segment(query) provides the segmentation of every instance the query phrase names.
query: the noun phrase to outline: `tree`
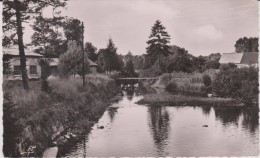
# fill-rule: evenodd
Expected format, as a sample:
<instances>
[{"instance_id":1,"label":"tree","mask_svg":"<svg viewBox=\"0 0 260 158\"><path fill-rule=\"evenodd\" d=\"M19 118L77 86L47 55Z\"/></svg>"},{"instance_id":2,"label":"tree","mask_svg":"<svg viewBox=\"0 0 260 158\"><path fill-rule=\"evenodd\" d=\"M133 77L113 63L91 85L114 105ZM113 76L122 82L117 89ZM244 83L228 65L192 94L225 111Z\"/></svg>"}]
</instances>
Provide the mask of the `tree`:
<instances>
[{"instance_id":1,"label":"tree","mask_svg":"<svg viewBox=\"0 0 260 158\"><path fill-rule=\"evenodd\" d=\"M54 8L60 7L64 7L66 4L66 0L58 0L46 1L26 0L22 1L16 0L11 1L7 0L3 0L3 30L4 34L3 41L3 46L7 46L13 44L18 44L19 50L20 61L21 67L22 77L24 89L29 90L28 77L26 67L26 59L24 50L23 35L23 30L22 23L32 18L33 14L34 15L40 14L42 9L48 6L52 6ZM16 38L15 40L16 36L17 34L17 40Z\"/></svg>"},{"instance_id":2,"label":"tree","mask_svg":"<svg viewBox=\"0 0 260 158\"><path fill-rule=\"evenodd\" d=\"M128 55L125 55L125 62L130 61L130 60L133 61L133 57L134 58L131 52L130 51L126 54Z\"/></svg>"},{"instance_id":3,"label":"tree","mask_svg":"<svg viewBox=\"0 0 260 158\"><path fill-rule=\"evenodd\" d=\"M202 72L206 70L206 65L207 61L205 57L201 56L197 57L195 57L192 59L193 71L195 71Z\"/></svg>"},{"instance_id":4,"label":"tree","mask_svg":"<svg viewBox=\"0 0 260 158\"><path fill-rule=\"evenodd\" d=\"M51 68L49 64L50 61L49 60L45 58L46 59L39 59L39 62L38 60L40 67L41 65L41 71L42 87L42 91L47 92L49 92L50 88L48 84L47 79L51 74Z\"/></svg>"},{"instance_id":5,"label":"tree","mask_svg":"<svg viewBox=\"0 0 260 158\"><path fill-rule=\"evenodd\" d=\"M88 57L91 61L96 62L98 57L97 50L98 49L94 46L93 46L91 42L86 42L85 45L85 52L87 53Z\"/></svg>"},{"instance_id":6,"label":"tree","mask_svg":"<svg viewBox=\"0 0 260 158\"><path fill-rule=\"evenodd\" d=\"M72 18L68 18L70 19L67 19L66 24L64 26L65 36L67 40L67 41L72 40L76 41L78 45L81 45L82 43L82 33L83 35L82 30L81 21L77 19Z\"/></svg>"},{"instance_id":7,"label":"tree","mask_svg":"<svg viewBox=\"0 0 260 158\"><path fill-rule=\"evenodd\" d=\"M256 52L260 51L258 49L258 38L254 37L253 39L253 37L247 38L248 37L244 37L239 39L238 39L235 44L234 47L235 45L235 51L239 53L244 52Z\"/></svg>"},{"instance_id":8,"label":"tree","mask_svg":"<svg viewBox=\"0 0 260 158\"><path fill-rule=\"evenodd\" d=\"M59 68L60 76L63 78L67 78L71 75L73 75L77 74L81 75L83 74L82 67L83 69L82 56L82 50L81 46L78 46L76 42L77 41L68 41L68 51L67 49L66 53L62 54L59 59L58 70ZM84 59L85 67L85 71L88 71L88 67L89 69L87 58Z\"/></svg>"},{"instance_id":9,"label":"tree","mask_svg":"<svg viewBox=\"0 0 260 158\"><path fill-rule=\"evenodd\" d=\"M151 30L152 31L147 42L148 46L146 49L147 55L148 56L150 57L149 62L151 62L151 64L154 64L157 58L158 62L158 70L160 70L160 56L162 55L167 56L169 53L170 55L169 46L166 44L170 43L170 35L165 31L166 29L161 23L159 20L157 20Z\"/></svg>"},{"instance_id":10,"label":"tree","mask_svg":"<svg viewBox=\"0 0 260 158\"><path fill-rule=\"evenodd\" d=\"M114 44L112 39L109 39L108 44L106 49L101 49L98 54L98 62L100 66L101 70L107 73L111 73L111 71L116 70L121 70L123 66L123 62L117 53L117 49Z\"/></svg>"},{"instance_id":11,"label":"tree","mask_svg":"<svg viewBox=\"0 0 260 158\"><path fill-rule=\"evenodd\" d=\"M143 67L144 60L142 56L140 56L136 55L135 57L134 55L134 60L133 61L135 70L141 70Z\"/></svg>"},{"instance_id":12,"label":"tree","mask_svg":"<svg viewBox=\"0 0 260 158\"><path fill-rule=\"evenodd\" d=\"M211 61L206 61L206 63L205 67L208 69L217 69L221 66L220 65L219 61L213 60L209 60Z\"/></svg>"},{"instance_id":13,"label":"tree","mask_svg":"<svg viewBox=\"0 0 260 158\"><path fill-rule=\"evenodd\" d=\"M35 31L31 38L32 38L32 43L33 45L38 47L35 51L40 54L44 55L46 58L51 57L58 57L61 53L65 51L65 49L63 45L64 41L62 38L62 34L58 31L59 26L61 28L63 24L63 19L65 18L61 17L45 18L41 16L37 17L33 25L32 26L33 30Z\"/></svg>"},{"instance_id":14,"label":"tree","mask_svg":"<svg viewBox=\"0 0 260 158\"><path fill-rule=\"evenodd\" d=\"M188 53L188 51L183 48L179 48L174 57L170 62L170 63L167 67L167 71L170 72L174 72L172 71L179 72L192 72L192 65L190 57Z\"/></svg>"}]
</instances>

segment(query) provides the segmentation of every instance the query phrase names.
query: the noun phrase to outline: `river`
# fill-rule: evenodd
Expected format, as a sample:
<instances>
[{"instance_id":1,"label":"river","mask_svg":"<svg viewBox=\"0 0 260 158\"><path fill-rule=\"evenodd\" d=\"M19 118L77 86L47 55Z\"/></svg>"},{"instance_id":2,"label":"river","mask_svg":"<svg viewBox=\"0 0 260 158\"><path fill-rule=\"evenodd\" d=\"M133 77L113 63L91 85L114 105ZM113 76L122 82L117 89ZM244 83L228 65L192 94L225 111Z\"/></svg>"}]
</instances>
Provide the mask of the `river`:
<instances>
[{"instance_id":1,"label":"river","mask_svg":"<svg viewBox=\"0 0 260 158\"><path fill-rule=\"evenodd\" d=\"M256 156L259 152L258 110L250 108L232 107L214 107L204 106L200 107L184 106L159 106L138 105L135 103L143 97L130 91L123 96L121 100L114 104L108 109L94 126L91 132L87 134L79 141L73 143L66 146L59 152L59 156L78 157L110 157L129 156L133 157L138 156L227 156ZM104 125L104 129L99 128Z\"/></svg>"}]
</instances>

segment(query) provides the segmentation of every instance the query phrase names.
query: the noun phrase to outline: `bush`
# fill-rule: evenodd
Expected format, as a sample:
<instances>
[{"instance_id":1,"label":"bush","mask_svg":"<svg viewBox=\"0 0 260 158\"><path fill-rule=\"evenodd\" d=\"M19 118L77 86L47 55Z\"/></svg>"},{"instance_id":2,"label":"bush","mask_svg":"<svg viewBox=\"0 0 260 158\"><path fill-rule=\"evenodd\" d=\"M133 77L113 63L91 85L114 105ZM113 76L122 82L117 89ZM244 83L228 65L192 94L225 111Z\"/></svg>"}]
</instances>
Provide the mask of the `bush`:
<instances>
[{"instance_id":1,"label":"bush","mask_svg":"<svg viewBox=\"0 0 260 158\"><path fill-rule=\"evenodd\" d=\"M205 74L202 76L203 82L205 87L209 87L211 84L211 77L209 75Z\"/></svg>"},{"instance_id":2,"label":"bush","mask_svg":"<svg viewBox=\"0 0 260 158\"><path fill-rule=\"evenodd\" d=\"M222 64L220 65L220 69L221 71L225 71L230 69L234 69L238 67L233 63L229 63L227 64Z\"/></svg>"},{"instance_id":3,"label":"bush","mask_svg":"<svg viewBox=\"0 0 260 158\"><path fill-rule=\"evenodd\" d=\"M190 79L190 83L202 83L202 81L201 77L193 77Z\"/></svg>"},{"instance_id":4,"label":"bush","mask_svg":"<svg viewBox=\"0 0 260 158\"><path fill-rule=\"evenodd\" d=\"M209 86L208 87L202 86L200 90L204 95L206 95L210 93L212 93L212 88L213 87Z\"/></svg>"},{"instance_id":5,"label":"bush","mask_svg":"<svg viewBox=\"0 0 260 158\"><path fill-rule=\"evenodd\" d=\"M241 100L242 102L250 104L256 100L257 102L258 88L258 69L253 67L249 67L251 68L244 68L238 69L240 68L223 69L217 74L216 75L214 80L212 83L212 88L214 93L221 97L228 97L237 98Z\"/></svg>"},{"instance_id":6,"label":"bush","mask_svg":"<svg viewBox=\"0 0 260 158\"><path fill-rule=\"evenodd\" d=\"M175 93L178 91L178 87L176 83L174 82L170 82L166 87L166 91L170 92Z\"/></svg>"},{"instance_id":7,"label":"bush","mask_svg":"<svg viewBox=\"0 0 260 158\"><path fill-rule=\"evenodd\" d=\"M173 76L169 73L164 73L166 74L161 75L159 79L160 80L160 84L162 84L166 85L171 81L172 77Z\"/></svg>"}]
</instances>

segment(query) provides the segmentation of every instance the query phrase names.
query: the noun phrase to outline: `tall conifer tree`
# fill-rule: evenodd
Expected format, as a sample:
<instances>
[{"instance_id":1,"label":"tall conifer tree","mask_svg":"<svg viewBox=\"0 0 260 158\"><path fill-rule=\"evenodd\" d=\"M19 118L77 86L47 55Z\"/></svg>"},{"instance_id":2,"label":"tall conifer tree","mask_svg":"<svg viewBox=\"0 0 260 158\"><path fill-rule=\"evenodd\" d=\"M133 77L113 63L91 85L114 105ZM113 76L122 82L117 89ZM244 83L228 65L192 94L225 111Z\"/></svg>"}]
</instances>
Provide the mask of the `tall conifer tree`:
<instances>
[{"instance_id":1,"label":"tall conifer tree","mask_svg":"<svg viewBox=\"0 0 260 158\"><path fill-rule=\"evenodd\" d=\"M170 43L170 35L166 32L166 28L161 24L161 21L157 20L153 26L151 30L151 33L147 42L148 46L146 49L147 51L147 57L151 58L150 62L151 66L156 62L156 58L158 61L158 70L160 70L160 56L162 55L166 56L170 53L168 44Z\"/></svg>"}]
</instances>

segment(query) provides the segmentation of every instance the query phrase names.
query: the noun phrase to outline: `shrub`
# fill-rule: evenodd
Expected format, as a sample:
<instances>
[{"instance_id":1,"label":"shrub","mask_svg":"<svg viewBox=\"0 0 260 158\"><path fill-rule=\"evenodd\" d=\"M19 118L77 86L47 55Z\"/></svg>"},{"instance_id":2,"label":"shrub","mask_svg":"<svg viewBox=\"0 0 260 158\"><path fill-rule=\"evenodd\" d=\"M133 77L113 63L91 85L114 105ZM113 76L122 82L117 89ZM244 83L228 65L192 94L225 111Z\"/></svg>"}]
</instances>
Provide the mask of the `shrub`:
<instances>
[{"instance_id":1,"label":"shrub","mask_svg":"<svg viewBox=\"0 0 260 158\"><path fill-rule=\"evenodd\" d=\"M82 54L81 47L77 45L76 41L68 41L68 49L65 53L60 55L59 59L58 68L60 76L60 77L64 78L68 78L71 74L72 75L78 74L82 76L83 74L83 69ZM89 69L89 64L87 59L85 57L84 62L85 73L87 73Z\"/></svg>"},{"instance_id":2,"label":"shrub","mask_svg":"<svg viewBox=\"0 0 260 158\"><path fill-rule=\"evenodd\" d=\"M241 100L242 102L247 103L251 103L255 101L253 100L257 100L258 90L258 69L253 67L249 67L251 68L243 68L239 69L239 68L226 69L222 70L217 74L216 75L214 81L212 82L212 86L213 92L219 96L224 97L228 97L237 98Z\"/></svg>"},{"instance_id":3,"label":"shrub","mask_svg":"<svg viewBox=\"0 0 260 158\"><path fill-rule=\"evenodd\" d=\"M173 76L169 73L164 73L166 74L161 75L159 81L160 79L160 84L162 84L166 85L171 81L172 77Z\"/></svg>"},{"instance_id":4,"label":"shrub","mask_svg":"<svg viewBox=\"0 0 260 158\"><path fill-rule=\"evenodd\" d=\"M202 76L204 86L208 87L209 86L211 85L211 77L209 75L205 74Z\"/></svg>"},{"instance_id":5,"label":"shrub","mask_svg":"<svg viewBox=\"0 0 260 158\"><path fill-rule=\"evenodd\" d=\"M220 65L220 69L221 71L225 71L230 69L234 69L238 67L233 63L229 63L227 64L222 64Z\"/></svg>"},{"instance_id":6,"label":"shrub","mask_svg":"<svg viewBox=\"0 0 260 158\"><path fill-rule=\"evenodd\" d=\"M175 82L171 82L166 86L166 90L169 92L176 93L178 91L178 87L176 83Z\"/></svg>"},{"instance_id":7,"label":"shrub","mask_svg":"<svg viewBox=\"0 0 260 158\"><path fill-rule=\"evenodd\" d=\"M209 94L207 93L212 93L212 88L213 87L209 86L208 87L202 86L200 90L204 95Z\"/></svg>"},{"instance_id":8,"label":"shrub","mask_svg":"<svg viewBox=\"0 0 260 158\"><path fill-rule=\"evenodd\" d=\"M193 77L190 79L190 83L202 83L202 81L201 77Z\"/></svg>"}]
</instances>

